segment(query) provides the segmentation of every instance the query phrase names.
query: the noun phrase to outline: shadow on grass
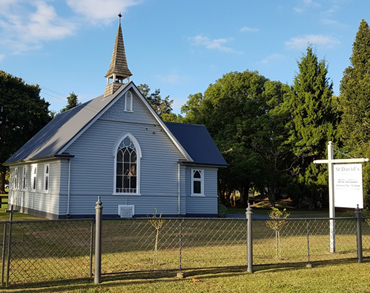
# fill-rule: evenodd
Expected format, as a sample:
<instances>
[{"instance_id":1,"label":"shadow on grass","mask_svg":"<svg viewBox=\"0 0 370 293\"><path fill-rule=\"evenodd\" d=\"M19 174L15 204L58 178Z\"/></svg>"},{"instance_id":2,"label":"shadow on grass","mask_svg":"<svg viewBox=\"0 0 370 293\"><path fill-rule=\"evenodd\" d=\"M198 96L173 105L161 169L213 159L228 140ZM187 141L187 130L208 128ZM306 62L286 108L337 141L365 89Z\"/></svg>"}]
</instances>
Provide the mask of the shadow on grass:
<instances>
[{"instance_id":1,"label":"shadow on grass","mask_svg":"<svg viewBox=\"0 0 370 293\"><path fill-rule=\"evenodd\" d=\"M92 292L109 291L119 287L139 284L144 285L155 283L161 283L163 284L176 282L191 281L195 279L204 279L227 278L231 276L245 275L254 276L248 272L246 266L238 267L222 267L202 269L186 269L182 271L184 278L177 278L178 270L147 272L132 272L117 274L102 275L101 284L95 284L93 279L88 278L46 282L18 285L12 285L7 288L1 288L2 292L10 293L11 292L24 292L26 288L28 292L67 292L71 291L84 292ZM254 265L254 274L273 273L286 272L307 269L305 263L291 263L293 264L259 265ZM313 268L357 263L357 260L347 260L317 261L311 263ZM369 263L370 259L368 258L363 261Z\"/></svg>"}]
</instances>

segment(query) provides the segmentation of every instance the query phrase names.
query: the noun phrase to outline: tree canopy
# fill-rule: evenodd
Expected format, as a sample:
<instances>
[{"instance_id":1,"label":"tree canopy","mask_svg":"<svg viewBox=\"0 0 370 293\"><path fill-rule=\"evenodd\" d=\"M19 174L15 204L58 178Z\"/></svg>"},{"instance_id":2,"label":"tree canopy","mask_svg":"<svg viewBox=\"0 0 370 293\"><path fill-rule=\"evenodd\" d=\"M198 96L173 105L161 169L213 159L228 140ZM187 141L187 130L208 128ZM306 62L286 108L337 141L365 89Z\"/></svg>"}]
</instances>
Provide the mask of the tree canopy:
<instances>
[{"instance_id":1,"label":"tree canopy","mask_svg":"<svg viewBox=\"0 0 370 293\"><path fill-rule=\"evenodd\" d=\"M203 95L200 93L189 96L189 100L182 108L182 113L185 113L184 121L188 123L200 123L205 125L231 168L220 170L220 189L223 197L235 190L240 190L244 200L245 205L247 202L249 187L256 186L260 191L268 196L274 205L276 195L281 192L281 187L286 183L287 159L289 155L286 149L280 145L286 139L285 124L288 116L281 106L289 87L278 82L272 82L257 72L247 71L241 72L230 72L209 86Z\"/></svg>"},{"instance_id":2,"label":"tree canopy","mask_svg":"<svg viewBox=\"0 0 370 293\"><path fill-rule=\"evenodd\" d=\"M82 104L79 102L78 101L78 96L73 92L67 97L67 101L68 103L62 110L61 108L60 113L64 112L77 106Z\"/></svg>"},{"instance_id":3,"label":"tree canopy","mask_svg":"<svg viewBox=\"0 0 370 293\"><path fill-rule=\"evenodd\" d=\"M21 78L15 77L0 70L0 163L4 162L17 150L44 126L50 121L49 110L48 111L49 103L40 97L40 87L37 85L27 85ZM0 164L0 192L4 192L4 184L6 167Z\"/></svg>"}]
</instances>

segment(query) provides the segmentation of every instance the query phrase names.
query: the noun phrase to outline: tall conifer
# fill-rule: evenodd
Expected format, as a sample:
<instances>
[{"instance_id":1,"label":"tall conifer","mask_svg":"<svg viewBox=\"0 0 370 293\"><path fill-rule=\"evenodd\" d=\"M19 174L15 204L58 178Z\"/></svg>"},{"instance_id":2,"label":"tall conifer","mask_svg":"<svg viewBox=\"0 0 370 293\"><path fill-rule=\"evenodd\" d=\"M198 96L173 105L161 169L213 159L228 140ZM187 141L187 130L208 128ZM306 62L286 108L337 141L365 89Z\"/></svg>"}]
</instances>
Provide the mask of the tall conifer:
<instances>
[{"instance_id":1,"label":"tall conifer","mask_svg":"<svg viewBox=\"0 0 370 293\"><path fill-rule=\"evenodd\" d=\"M356 153L361 153L360 149L363 149L369 143L370 137L370 30L366 21L362 19L353 44L353 52L350 58L351 65L345 69L341 82L340 89L341 93L340 98L343 113L342 117L341 130L344 145L353 149Z\"/></svg>"},{"instance_id":2,"label":"tall conifer","mask_svg":"<svg viewBox=\"0 0 370 293\"><path fill-rule=\"evenodd\" d=\"M342 140L344 145L347 149L351 150L350 154L355 157L361 157L370 158L370 30L366 21L362 20L355 38L352 55L350 58L351 65L346 68L343 75L340 86L341 95L340 96L340 102L342 113L342 120L340 126ZM364 190L365 206L370 207L370 163L364 165Z\"/></svg>"},{"instance_id":3,"label":"tall conifer","mask_svg":"<svg viewBox=\"0 0 370 293\"><path fill-rule=\"evenodd\" d=\"M290 102L290 108L292 119L288 125L290 129L290 143L297 159L296 163L297 181L300 191L292 192L297 195L296 201L304 200L304 203L308 201L311 206L316 207L319 201L324 202L328 201L320 196L319 190L323 190L326 185L325 177L320 175L319 169L323 167L313 165L314 158L321 158L325 157L326 145L329 140L334 140L336 128L337 120L336 112L333 106L333 85L327 76L328 69L324 60L319 61L310 45L298 64L299 71L295 77ZM322 191L322 196L326 193Z\"/></svg>"}]
</instances>

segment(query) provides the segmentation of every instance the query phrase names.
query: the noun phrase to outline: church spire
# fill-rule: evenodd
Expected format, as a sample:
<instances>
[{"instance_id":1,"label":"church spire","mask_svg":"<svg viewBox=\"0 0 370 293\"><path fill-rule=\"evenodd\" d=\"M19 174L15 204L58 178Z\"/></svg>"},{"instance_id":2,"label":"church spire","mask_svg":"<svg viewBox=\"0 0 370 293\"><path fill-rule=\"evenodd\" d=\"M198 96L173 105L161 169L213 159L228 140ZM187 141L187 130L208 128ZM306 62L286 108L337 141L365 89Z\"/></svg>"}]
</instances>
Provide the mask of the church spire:
<instances>
[{"instance_id":1,"label":"church spire","mask_svg":"<svg viewBox=\"0 0 370 293\"><path fill-rule=\"evenodd\" d=\"M112 94L123 84L123 80L126 79L129 81L129 78L132 74L128 68L123 39L122 31L121 26L121 18L122 16L120 12L119 17L119 24L116 38L114 48L110 65L109 69L105 76L107 79L107 85L105 90L104 97ZM109 82L112 80L112 83Z\"/></svg>"}]
</instances>

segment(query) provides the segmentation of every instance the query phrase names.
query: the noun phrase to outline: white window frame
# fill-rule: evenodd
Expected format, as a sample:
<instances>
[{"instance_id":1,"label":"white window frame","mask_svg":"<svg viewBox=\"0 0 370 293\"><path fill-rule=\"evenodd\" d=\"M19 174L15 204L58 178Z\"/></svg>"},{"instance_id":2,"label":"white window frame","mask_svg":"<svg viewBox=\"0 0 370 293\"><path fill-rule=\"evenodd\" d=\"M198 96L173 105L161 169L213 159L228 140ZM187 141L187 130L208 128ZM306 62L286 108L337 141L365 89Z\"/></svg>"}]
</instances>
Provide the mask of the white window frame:
<instances>
[{"instance_id":1,"label":"white window frame","mask_svg":"<svg viewBox=\"0 0 370 293\"><path fill-rule=\"evenodd\" d=\"M114 160L114 170L113 191L113 195L140 195L140 194L141 162L142 154L140 146L138 142L134 136L130 133L127 133L120 138L115 145L113 152ZM134 193L124 193L118 192L116 191L117 185L117 152L119 148L121 143L125 138L129 138L132 142L134 145L136 152L137 157L136 168L136 192Z\"/></svg>"},{"instance_id":2,"label":"white window frame","mask_svg":"<svg viewBox=\"0 0 370 293\"><path fill-rule=\"evenodd\" d=\"M125 107L124 111L129 112L133 112L133 96L131 91L128 91L125 95Z\"/></svg>"},{"instance_id":3,"label":"white window frame","mask_svg":"<svg viewBox=\"0 0 370 293\"><path fill-rule=\"evenodd\" d=\"M13 188L14 190L18 190L19 189L18 174L18 167L15 167L14 169L14 173Z\"/></svg>"},{"instance_id":4,"label":"white window frame","mask_svg":"<svg viewBox=\"0 0 370 293\"><path fill-rule=\"evenodd\" d=\"M205 196L204 191L204 169L191 169L191 196ZM196 193L194 190L194 182L200 182L200 193ZM194 178L194 176L196 172L199 172L201 177L202 178Z\"/></svg>"},{"instance_id":5,"label":"white window frame","mask_svg":"<svg viewBox=\"0 0 370 293\"><path fill-rule=\"evenodd\" d=\"M44 167L44 174L43 191L47 193L48 193L50 188L50 164L45 164Z\"/></svg>"},{"instance_id":6,"label":"white window frame","mask_svg":"<svg viewBox=\"0 0 370 293\"><path fill-rule=\"evenodd\" d=\"M32 170L31 175L31 191L36 191L37 189L37 164L33 164L31 170Z\"/></svg>"},{"instance_id":7,"label":"white window frame","mask_svg":"<svg viewBox=\"0 0 370 293\"><path fill-rule=\"evenodd\" d=\"M22 190L26 190L27 186L27 167L25 166L23 166L22 171L22 179L21 188Z\"/></svg>"}]
</instances>

